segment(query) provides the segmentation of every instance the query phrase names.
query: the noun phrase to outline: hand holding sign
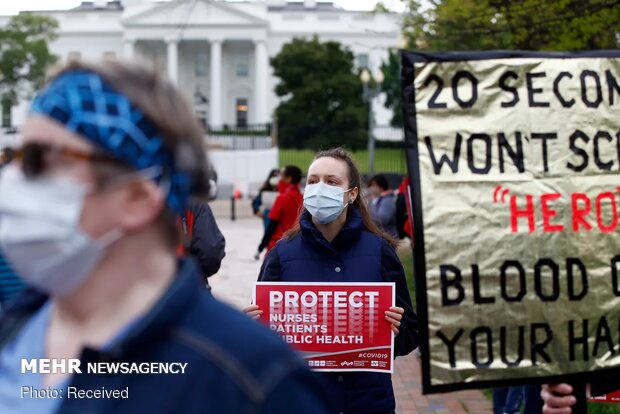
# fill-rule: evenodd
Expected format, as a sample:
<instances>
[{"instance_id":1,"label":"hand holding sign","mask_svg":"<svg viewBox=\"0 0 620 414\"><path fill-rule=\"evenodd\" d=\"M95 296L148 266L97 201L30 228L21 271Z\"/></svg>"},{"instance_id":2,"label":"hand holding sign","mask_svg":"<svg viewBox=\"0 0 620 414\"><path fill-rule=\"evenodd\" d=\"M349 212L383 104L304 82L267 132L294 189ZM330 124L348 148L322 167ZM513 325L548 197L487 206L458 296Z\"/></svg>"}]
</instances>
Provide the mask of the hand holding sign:
<instances>
[{"instance_id":1,"label":"hand holding sign","mask_svg":"<svg viewBox=\"0 0 620 414\"><path fill-rule=\"evenodd\" d=\"M573 411L569 408L577 403L576 398L570 394L574 391L569 384L561 383L563 384L546 384L542 386L541 397L545 403L543 407L543 414L560 414L564 413L568 414Z\"/></svg>"},{"instance_id":2,"label":"hand holding sign","mask_svg":"<svg viewBox=\"0 0 620 414\"><path fill-rule=\"evenodd\" d=\"M404 313L404 309L400 307L390 307L388 311L385 312L385 316L386 320L392 324L392 329L395 334L399 334L399 328L401 324L402 317Z\"/></svg>"},{"instance_id":3,"label":"hand holding sign","mask_svg":"<svg viewBox=\"0 0 620 414\"><path fill-rule=\"evenodd\" d=\"M256 305L251 305L243 309L243 312L249 316L253 319L259 319L259 318L263 313L263 311Z\"/></svg>"}]
</instances>

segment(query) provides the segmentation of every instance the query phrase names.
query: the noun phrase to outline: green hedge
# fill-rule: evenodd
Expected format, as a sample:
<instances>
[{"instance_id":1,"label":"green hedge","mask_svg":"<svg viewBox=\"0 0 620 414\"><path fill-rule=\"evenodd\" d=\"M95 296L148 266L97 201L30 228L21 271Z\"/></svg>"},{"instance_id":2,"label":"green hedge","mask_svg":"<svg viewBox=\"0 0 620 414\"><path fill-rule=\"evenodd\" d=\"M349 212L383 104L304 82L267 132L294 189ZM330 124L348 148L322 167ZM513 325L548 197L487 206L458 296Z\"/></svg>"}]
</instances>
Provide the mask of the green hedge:
<instances>
[{"instance_id":1,"label":"green hedge","mask_svg":"<svg viewBox=\"0 0 620 414\"><path fill-rule=\"evenodd\" d=\"M404 150L400 148L379 148L375 150L375 172L388 172L405 174L407 170ZM279 149L279 161L280 167L287 165L294 165L298 166L305 172L311 163L316 152L311 150ZM354 157L361 172L368 173L368 150L362 150L353 152Z\"/></svg>"}]
</instances>

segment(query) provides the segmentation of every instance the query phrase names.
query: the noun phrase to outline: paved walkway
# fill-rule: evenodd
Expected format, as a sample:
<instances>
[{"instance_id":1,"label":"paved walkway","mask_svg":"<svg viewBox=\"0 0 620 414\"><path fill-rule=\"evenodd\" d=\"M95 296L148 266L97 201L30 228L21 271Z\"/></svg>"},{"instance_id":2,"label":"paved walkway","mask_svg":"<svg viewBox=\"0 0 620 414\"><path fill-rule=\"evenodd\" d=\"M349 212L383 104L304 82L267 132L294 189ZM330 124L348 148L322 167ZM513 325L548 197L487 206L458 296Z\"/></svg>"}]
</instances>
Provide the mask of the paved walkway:
<instances>
[{"instance_id":1,"label":"paved walkway","mask_svg":"<svg viewBox=\"0 0 620 414\"><path fill-rule=\"evenodd\" d=\"M260 268L260 262L254 260L253 256L262 236L262 225L259 219L241 219L233 222L228 219L218 218L218 224L227 240L226 257L218 274L209 279L213 289L214 295L238 308L242 308L250 303L252 295L252 285L258 275ZM469 391L447 394L440 394L425 396L421 394L421 377L419 364L413 355L396 359L395 371L393 378L397 407L397 414L481 414L492 413L491 405L487 398L479 391Z\"/></svg>"}]
</instances>

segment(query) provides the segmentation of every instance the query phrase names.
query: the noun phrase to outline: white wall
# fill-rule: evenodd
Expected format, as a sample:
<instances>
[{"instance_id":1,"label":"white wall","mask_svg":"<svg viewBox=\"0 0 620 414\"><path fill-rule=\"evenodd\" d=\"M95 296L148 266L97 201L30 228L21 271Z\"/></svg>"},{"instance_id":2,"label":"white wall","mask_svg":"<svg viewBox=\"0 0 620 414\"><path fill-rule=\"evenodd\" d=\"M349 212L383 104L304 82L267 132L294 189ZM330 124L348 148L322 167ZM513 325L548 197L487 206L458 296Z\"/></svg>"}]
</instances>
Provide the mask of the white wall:
<instances>
[{"instance_id":1,"label":"white wall","mask_svg":"<svg viewBox=\"0 0 620 414\"><path fill-rule=\"evenodd\" d=\"M279 153L277 148L262 150L235 151L217 150L209 150L209 157L217 172L218 176L218 188L222 189L232 185L232 189L239 189L244 197L255 194L260 186L264 181L271 169L278 168ZM229 196L220 192L220 196Z\"/></svg>"},{"instance_id":2,"label":"white wall","mask_svg":"<svg viewBox=\"0 0 620 414\"><path fill-rule=\"evenodd\" d=\"M98 10L96 11L42 11L36 13L54 17L59 23L59 34L62 35L72 33L110 33L121 34L123 30L120 19L121 15L121 11L117 10Z\"/></svg>"},{"instance_id":3,"label":"white wall","mask_svg":"<svg viewBox=\"0 0 620 414\"><path fill-rule=\"evenodd\" d=\"M236 121L236 98L244 98L248 99L249 110L248 117L248 123L255 123L256 105L254 94L255 76L255 67L254 46L252 42L248 41L244 42L238 41L228 42L223 43L222 68L223 81L221 86L223 99L222 106L222 117L223 123L230 125L235 125ZM236 73L237 63L242 61L248 63L249 73L247 77L243 78L237 77Z\"/></svg>"},{"instance_id":4,"label":"white wall","mask_svg":"<svg viewBox=\"0 0 620 414\"><path fill-rule=\"evenodd\" d=\"M4 134L3 131L0 131L0 148L9 147L16 147L20 145L21 139L21 135L17 134Z\"/></svg>"},{"instance_id":5,"label":"white wall","mask_svg":"<svg viewBox=\"0 0 620 414\"><path fill-rule=\"evenodd\" d=\"M62 60L66 59L71 52L79 52L82 59L91 60L98 60L103 58L106 53L113 53L117 57L122 57L122 51L123 45L121 36L113 34L84 34L73 33L63 35L50 44L50 50Z\"/></svg>"},{"instance_id":6,"label":"white wall","mask_svg":"<svg viewBox=\"0 0 620 414\"><path fill-rule=\"evenodd\" d=\"M178 73L179 73L178 86L185 92L187 97L193 102L194 98L193 96L198 87L203 95L209 97L209 71L210 66L209 57L209 45L206 41L202 42L196 41L184 41L179 44L179 50L178 54L179 58ZM197 58L198 54L205 54L206 58L206 71L204 74L197 76L196 72Z\"/></svg>"}]
</instances>

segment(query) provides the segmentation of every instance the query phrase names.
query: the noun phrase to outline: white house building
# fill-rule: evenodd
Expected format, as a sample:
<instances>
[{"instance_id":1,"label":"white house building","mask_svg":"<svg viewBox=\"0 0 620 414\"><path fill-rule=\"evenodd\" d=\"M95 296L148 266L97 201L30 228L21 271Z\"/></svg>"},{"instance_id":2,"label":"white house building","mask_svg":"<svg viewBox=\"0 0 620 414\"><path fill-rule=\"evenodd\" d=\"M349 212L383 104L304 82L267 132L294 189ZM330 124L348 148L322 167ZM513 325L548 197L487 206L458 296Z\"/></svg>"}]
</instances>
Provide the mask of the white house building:
<instances>
[{"instance_id":1,"label":"white house building","mask_svg":"<svg viewBox=\"0 0 620 414\"><path fill-rule=\"evenodd\" d=\"M114 1L97 0L86 1L74 9L58 11L40 11L36 13L54 17L59 23L58 38L51 43L51 51L62 59L72 58L97 59L107 57L134 58L149 62L161 70L187 94L212 127L227 125L262 124L270 122L279 100L273 92L278 80L272 76L269 58L276 55L284 45L295 37L311 37L316 35L321 41L334 40L347 46L356 55L357 65L376 71L386 56L388 49L397 46L400 30L400 17L395 14L378 14L345 10L330 2L271 0L241 1L191 0L152 1L148 0L128 0ZM391 113L384 109L379 96L375 106L375 118L379 124L388 124ZM12 124L19 126L25 115L27 102L12 110ZM1 17L0 24L7 21L9 17Z\"/></svg>"}]
</instances>

